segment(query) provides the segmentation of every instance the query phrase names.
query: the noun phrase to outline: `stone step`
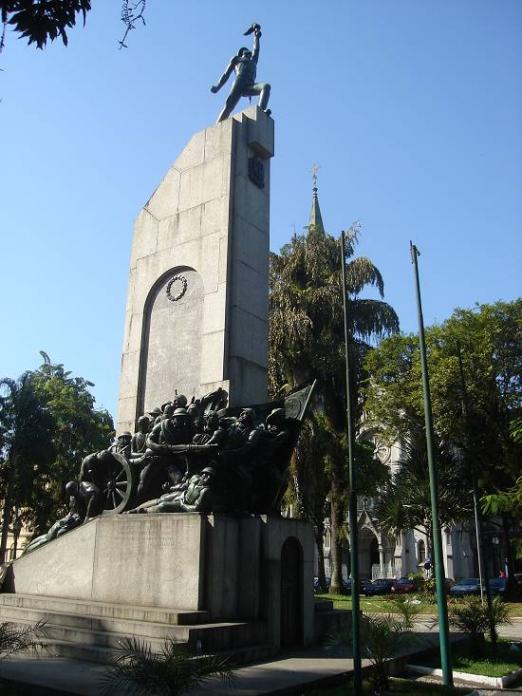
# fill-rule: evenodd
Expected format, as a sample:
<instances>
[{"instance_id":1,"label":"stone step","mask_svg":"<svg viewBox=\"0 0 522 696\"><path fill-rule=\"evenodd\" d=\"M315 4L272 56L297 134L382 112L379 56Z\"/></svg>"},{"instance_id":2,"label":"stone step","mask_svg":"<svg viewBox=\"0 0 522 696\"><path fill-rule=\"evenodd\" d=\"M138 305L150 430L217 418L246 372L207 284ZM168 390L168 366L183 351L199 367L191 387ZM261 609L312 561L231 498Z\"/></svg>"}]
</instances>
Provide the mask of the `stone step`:
<instances>
[{"instance_id":1,"label":"stone step","mask_svg":"<svg viewBox=\"0 0 522 696\"><path fill-rule=\"evenodd\" d=\"M41 641L42 647L39 653L43 656L47 656L67 658L77 660L84 662L91 662L105 664L111 663L119 655L118 651L114 649L96 645L73 643L59 640L43 639Z\"/></svg>"},{"instance_id":2,"label":"stone step","mask_svg":"<svg viewBox=\"0 0 522 696\"><path fill-rule=\"evenodd\" d=\"M48 612L56 611L72 615L76 614L84 617L89 616L93 617L145 621L156 623L187 625L199 624L208 622L209 615L207 611L197 611L147 606L129 605L62 598L49 596L12 593L0 593L0 612L3 606L11 606L38 609Z\"/></svg>"},{"instance_id":3,"label":"stone step","mask_svg":"<svg viewBox=\"0 0 522 696\"><path fill-rule=\"evenodd\" d=\"M96 621L89 625L89 619L82 623L81 617L38 612L13 607L8 613L5 606L0 614L0 619L20 625L31 625L40 619L46 622L41 634L46 638L60 640L73 643L90 644L105 647L117 647L124 638L135 636L149 642L155 650L161 648L167 637L194 647L199 643L204 650L213 651L232 649L239 646L257 643L263 637L264 624L257 622L226 622L188 626L157 624L149 622L128 622L105 620L101 622Z\"/></svg>"},{"instance_id":4,"label":"stone step","mask_svg":"<svg viewBox=\"0 0 522 696\"><path fill-rule=\"evenodd\" d=\"M42 656L49 655L56 657L61 657L95 663L108 664L121 654L114 648L88 644L73 643L56 639L41 639L42 647L41 652ZM259 643L227 650L217 651L216 654L229 658L231 665L241 665L264 661L274 657L276 653L273 644Z\"/></svg>"},{"instance_id":5,"label":"stone step","mask_svg":"<svg viewBox=\"0 0 522 696\"><path fill-rule=\"evenodd\" d=\"M42 609L8 606L0 606L0 621L21 622L33 624L39 621L45 621L46 625L55 625L65 628L77 630L85 630L93 632L114 632L129 635L136 635L148 638L163 638L168 634L177 636L182 640L186 640L191 625L181 626L177 624L170 624L147 621L135 621L106 617L102 618L56 611L49 611Z\"/></svg>"}]
</instances>

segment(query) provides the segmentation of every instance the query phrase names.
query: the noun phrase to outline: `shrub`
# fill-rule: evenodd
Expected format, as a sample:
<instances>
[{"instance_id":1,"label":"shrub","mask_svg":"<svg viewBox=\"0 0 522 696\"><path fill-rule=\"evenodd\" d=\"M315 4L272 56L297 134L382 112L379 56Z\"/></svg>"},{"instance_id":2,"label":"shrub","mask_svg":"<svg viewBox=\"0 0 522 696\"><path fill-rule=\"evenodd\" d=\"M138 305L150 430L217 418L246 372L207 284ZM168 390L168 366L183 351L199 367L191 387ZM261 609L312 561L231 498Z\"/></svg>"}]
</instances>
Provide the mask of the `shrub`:
<instances>
[{"instance_id":1,"label":"shrub","mask_svg":"<svg viewBox=\"0 0 522 696\"><path fill-rule=\"evenodd\" d=\"M16 652L28 649L32 649L36 651L40 645L37 639L37 635L43 628L46 623L42 621L32 625L22 627L10 622L4 622L0 623L0 660L4 659Z\"/></svg>"},{"instance_id":2,"label":"shrub","mask_svg":"<svg viewBox=\"0 0 522 696\"><path fill-rule=\"evenodd\" d=\"M101 679L100 694L107 695L111 694L118 695L124 693L136 696L176 696L183 694L212 677L217 676L226 681L232 681L232 672L225 658L209 655L194 655L187 646L170 639L165 640L162 650L157 654L152 651L150 644L135 638L127 638L121 642L120 653Z\"/></svg>"},{"instance_id":3,"label":"shrub","mask_svg":"<svg viewBox=\"0 0 522 696\"><path fill-rule=\"evenodd\" d=\"M414 617L420 613L420 605L413 602L411 598L401 595L396 595L391 601L394 607L396 613L400 615L403 629L410 631L414 625Z\"/></svg>"},{"instance_id":4,"label":"shrub","mask_svg":"<svg viewBox=\"0 0 522 696\"><path fill-rule=\"evenodd\" d=\"M360 640L362 656L367 658L372 665L370 680L373 696L382 696L389 687L389 680L387 663L401 648L411 636L403 621L391 615L379 616L362 615ZM353 646L352 634L350 625L347 630L337 634L328 641L331 646Z\"/></svg>"},{"instance_id":5,"label":"shrub","mask_svg":"<svg viewBox=\"0 0 522 696\"><path fill-rule=\"evenodd\" d=\"M499 596L492 600L491 615L491 619L489 614L487 604L483 604L479 598L475 597L471 597L458 602L451 603L448 612L449 623L458 630L469 635L472 643L472 649L476 651L481 655L483 651L484 641L484 634L490 630L491 623L495 628L502 623L510 623L507 607ZM491 640L494 641L496 636L490 636Z\"/></svg>"}]
</instances>

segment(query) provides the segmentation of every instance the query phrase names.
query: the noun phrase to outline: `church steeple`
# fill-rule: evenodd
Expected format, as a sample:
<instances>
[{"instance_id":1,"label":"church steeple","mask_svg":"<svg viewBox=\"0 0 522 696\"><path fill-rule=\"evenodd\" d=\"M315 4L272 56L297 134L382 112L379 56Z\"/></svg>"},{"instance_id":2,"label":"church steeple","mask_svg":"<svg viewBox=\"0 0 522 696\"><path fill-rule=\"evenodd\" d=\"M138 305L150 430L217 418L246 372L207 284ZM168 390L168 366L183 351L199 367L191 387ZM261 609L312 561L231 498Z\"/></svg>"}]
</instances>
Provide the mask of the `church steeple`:
<instances>
[{"instance_id":1,"label":"church steeple","mask_svg":"<svg viewBox=\"0 0 522 696\"><path fill-rule=\"evenodd\" d=\"M318 198L317 178L317 174L319 167L318 165L314 164L312 168L312 172L313 186L312 190L313 194L309 221L308 230L317 232L321 234L325 234L325 231L322 219Z\"/></svg>"}]
</instances>

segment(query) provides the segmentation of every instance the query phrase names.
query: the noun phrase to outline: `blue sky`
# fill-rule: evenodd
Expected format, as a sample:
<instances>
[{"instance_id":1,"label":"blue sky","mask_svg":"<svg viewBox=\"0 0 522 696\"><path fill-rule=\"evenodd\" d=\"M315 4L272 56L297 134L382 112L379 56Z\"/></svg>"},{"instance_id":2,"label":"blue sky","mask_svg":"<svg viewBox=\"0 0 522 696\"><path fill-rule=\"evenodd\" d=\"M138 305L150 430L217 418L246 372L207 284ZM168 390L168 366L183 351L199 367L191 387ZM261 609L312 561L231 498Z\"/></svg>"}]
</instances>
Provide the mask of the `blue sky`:
<instances>
[{"instance_id":1,"label":"blue sky","mask_svg":"<svg viewBox=\"0 0 522 696\"><path fill-rule=\"evenodd\" d=\"M454 308L520 296L522 195L522 4L519 0L267 0L260 2L148 0L147 25L130 34L127 50L120 51L119 0L95 0L85 26L72 31L67 49L57 42L40 52L8 34L0 71L0 183L1 293L3 305L0 376L15 376L40 364L40 348L75 373L94 381L97 403L115 414L133 219L191 136L215 121L229 86L215 96L208 91L244 40L241 34L253 20L262 24L263 32L258 78L272 83L271 105L276 125L276 153L272 167L271 247L276 250L307 223L311 199L311 165L319 163L319 195L325 227L335 235L358 219L364 227L358 252L371 258L384 275L387 300L397 309L405 332L417 329L408 240L419 246L426 324L446 319Z\"/></svg>"}]
</instances>

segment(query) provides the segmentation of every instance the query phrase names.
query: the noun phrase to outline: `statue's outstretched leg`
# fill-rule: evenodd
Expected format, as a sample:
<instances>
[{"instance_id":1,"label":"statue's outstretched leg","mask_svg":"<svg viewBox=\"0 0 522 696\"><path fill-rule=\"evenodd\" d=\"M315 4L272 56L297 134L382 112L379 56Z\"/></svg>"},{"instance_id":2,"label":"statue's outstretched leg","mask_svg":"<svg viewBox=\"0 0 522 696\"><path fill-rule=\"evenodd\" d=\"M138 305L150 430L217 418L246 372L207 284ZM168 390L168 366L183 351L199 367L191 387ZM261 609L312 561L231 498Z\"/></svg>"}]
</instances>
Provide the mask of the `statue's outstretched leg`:
<instances>
[{"instance_id":1,"label":"statue's outstretched leg","mask_svg":"<svg viewBox=\"0 0 522 696\"><path fill-rule=\"evenodd\" d=\"M270 95L271 87L269 83L263 83L262 91L260 95L259 106L263 111L267 111L267 107Z\"/></svg>"},{"instance_id":2,"label":"statue's outstretched leg","mask_svg":"<svg viewBox=\"0 0 522 696\"><path fill-rule=\"evenodd\" d=\"M217 123L227 119L230 115L237 104L239 100L243 94L244 90L243 86L240 82L236 81L233 85L231 90L225 102L225 105L217 120Z\"/></svg>"},{"instance_id":3,"label":"statue's outstretched leg","mask_svg":"<svg viewBox=\"0 0 522 696\"><path fill-rule=\"evenodd\" d=\"M271 111L267 109L271 88L270 84L266 83L256 83L253 85L244 92L245 96L255 96L259 95L259 108L266 112L269 116L271 113Z\"/></svg>"}]
</instances>

